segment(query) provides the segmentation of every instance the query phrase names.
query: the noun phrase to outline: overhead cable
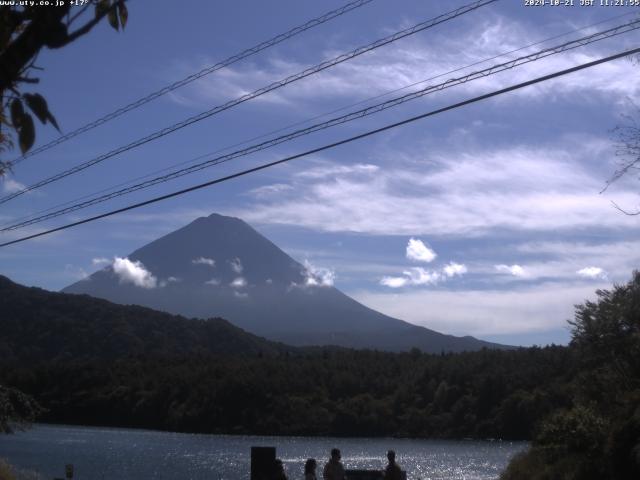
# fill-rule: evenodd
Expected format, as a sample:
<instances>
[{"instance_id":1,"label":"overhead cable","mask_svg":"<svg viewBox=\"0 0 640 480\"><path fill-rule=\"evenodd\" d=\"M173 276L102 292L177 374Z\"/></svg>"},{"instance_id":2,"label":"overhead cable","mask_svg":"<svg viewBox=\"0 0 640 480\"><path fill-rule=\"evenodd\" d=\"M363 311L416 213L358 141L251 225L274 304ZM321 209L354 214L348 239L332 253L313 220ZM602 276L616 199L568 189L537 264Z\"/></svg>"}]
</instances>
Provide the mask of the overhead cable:
<instances>
[{"instance_id":1,"label":"overhead cable","mask_svg":"<svg viewBox=\"0 0 640 480\"><path fill-rule=\"evenodd\" d=\"M460 67L440 73L431 77L396 88L385 92L314 116L261 134L196 157L188 160L179 162L111 186L55 205L39 211L14 218L10 221L0 224L0 229L12 224L39 217L44 214L81 201L113 190L154 176L180 166L191 164L208 157L270 136L330 115L373 101L410 88L490 61L514 53L581 31L631 15L636 12L627 12L609 18L534 42Z\"/></svg>"},{"instance_id":2,"label":"overhead cable","mask_svg":"<svg viewBox=\"0 0 640 480\"><path fill-rule=\"evenodd\" d=\"M325 23L335 18L369 3L374 0L355 0L337 9L328 12L301 25L295 27L284 33L280 34L217 63L203 69L180 80L174 82L133 102L53 140L22 155L9 163L11 167L28 158L34 156L95 128L166 94L214 72L283 42L305 31Z\"/></svg>"},{"instance_id":3,"label":"overhead cable","mask_svg":"<svg viewBox=\"0 0 640 480\"><path fill-rule=\"evenodd\" d=\"M422 97L429 94L492 75L557 54L599 41L636 30L640 28L640 19L552 47L551 47L459 77L450 79L440 84L428 86L422 89L319 123L295 131L194 165L171 172L137 184L83 201L67 207L1 228L0 233L18 229L70 213L137 191L162 183L244 156L275 146L312 133L372 115Z\"/></svg>"},{"instance_id":4,"label":"overhead cable","mask_svg":"<svg viewBox=\"0 0 640 480\"><path fill-rule=\"evenodd\" d=\"M640 53L640 48L635 48L609 56L523 82L438 109L394 123L357 135L272 162L267 163L177 191L81 220L48 230L2 243L0 247L4 247L29 240L91 222L158 202L240 177L300 158L327 150L426 118L529 86L624 57L635 54Z\"/></svg>"},{"instance_id":5,"label":"overhead cable","mask_svg":"<svg viewBox=\"0 0 640 480\"><path fill-rule=\"evenodd\" d=\"M354 58L360 55L455 18L497 1L499 0L480 0L461 7L378 40L365 46L358 48L278 81L247 94L165 128L87 161L0 198L0 205L28 192L77 173L124 152L128 151L155 140L243 103L307 77Z\"/></svg>"}]
</instances>

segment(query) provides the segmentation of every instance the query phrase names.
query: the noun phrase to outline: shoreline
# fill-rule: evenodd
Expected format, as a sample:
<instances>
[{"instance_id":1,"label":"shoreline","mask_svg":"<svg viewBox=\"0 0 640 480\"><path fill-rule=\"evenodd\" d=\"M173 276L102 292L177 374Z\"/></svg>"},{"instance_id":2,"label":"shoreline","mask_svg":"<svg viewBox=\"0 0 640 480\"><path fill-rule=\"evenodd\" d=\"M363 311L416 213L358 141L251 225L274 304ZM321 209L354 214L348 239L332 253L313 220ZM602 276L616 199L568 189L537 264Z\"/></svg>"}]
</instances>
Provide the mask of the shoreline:
<instances>
[{"instance_id":1,"label":"shoreline","mask_svg":"<svg viewBox=\"0 0 640 480\"><path fill-rule=\"evenodd\" d=\"M239 438L253 437L260 438L288 438L316 440L327 440L331 439L340 440L383 440L385 439L395 441L422 441L445 442L460 443L467 442L513 444L525 443L529 444L531 440L511 440L488 438L483 439L477 438L452 438L430 437L388 436L381 435L353 436L311 435L289 435L267 434L243 433L214 433L179 431L164 430L142 427L120 426L93 424L53 423L52 422L36 422L26 429L16 431L15 434L25 433L35 427L58 428L99 429L113 431L119 431L144 432L173 435L208 436Z\"/></svg>"}]
</instances>

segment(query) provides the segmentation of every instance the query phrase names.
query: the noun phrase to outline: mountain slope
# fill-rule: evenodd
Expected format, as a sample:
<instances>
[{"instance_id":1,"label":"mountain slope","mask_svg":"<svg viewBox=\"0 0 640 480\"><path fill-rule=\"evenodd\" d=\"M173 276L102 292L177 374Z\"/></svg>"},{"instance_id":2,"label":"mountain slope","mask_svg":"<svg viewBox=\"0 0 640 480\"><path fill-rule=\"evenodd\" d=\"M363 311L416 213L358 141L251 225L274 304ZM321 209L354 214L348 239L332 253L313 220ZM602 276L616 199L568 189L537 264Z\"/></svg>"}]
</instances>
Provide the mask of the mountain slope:
<instances>
[{"instance_id":1,"label":"mountain slope","mask_svg":"<svg viewBox=\"0 0 640 480\"><path fill-rule=\"evenodd\" d=\"M291 350L290 347L274 343L245 332L222 319L195 320L136 306L124 306L83 295L70 295L21 286L0 275L0 356L4 363L18 362L24 366L32 362L69 360L78 361L90 359L109 360L126 357L180 356L197 354L242 355L271 355Z\"/></svg>"},{"instance_id":2,"label":"mountain slope","mask_svg":"<svg viewBox=\"0 0 640 480\"><path fill-rule=\"evenodd\" d=\"M201 318L220 316L255 334L294 345L331 345L399 351L417 347L427 352L476 350L485 347L502 347L472 338L446 335L389 317L364 306L333 287L323 285L321 280L240 219L213 214L196 220L190 224L152 242L129 255L127 264L108 267L64 289L65 293L82 293L124 304L137 304L172 313ZM146 284L138 280L145 274Z\"/></svg>"}]
</instances>

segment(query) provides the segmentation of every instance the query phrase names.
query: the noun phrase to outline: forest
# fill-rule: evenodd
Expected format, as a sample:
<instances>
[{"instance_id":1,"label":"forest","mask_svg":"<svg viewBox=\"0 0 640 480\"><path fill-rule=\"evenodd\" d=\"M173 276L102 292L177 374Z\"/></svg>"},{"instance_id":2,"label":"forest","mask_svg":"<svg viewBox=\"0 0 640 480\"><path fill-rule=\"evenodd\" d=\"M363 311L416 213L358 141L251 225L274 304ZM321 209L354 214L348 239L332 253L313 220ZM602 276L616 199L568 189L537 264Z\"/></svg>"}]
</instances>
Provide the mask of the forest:
<instances>
[{"instance_id":1,"label":"forest","mask_svg":"<svg viewBox=\"0 0 640 480\"><path fill-rule=\"evenodd\" d=\"M3 381L33 396L48 410L41 420L51 422L138 427L191 432L286 435L402 436L421 437L529 439L536 420L559 405L569 405L571 396L568 382L572 371L566 368L574 363L571 351L561 346L512 351L486 351L464 354L425 355L417 351L401 354L366 351L326 351L322 353L234 358L207 356L125 358L114 361L78 361L42 362L25 367L0 369Z\"/></svg>"},{"instance_id":2,"label":"forest","mask_svg":"<svg viewBox=\"0 0 640 480\"><path fill-rule=\"evenodd\" d=\"M45 410L38 421L94 425L135 427L188 432L285 435L388 436L532 440L532 447L526 454L516 457L502 477L506 480L521 478L543 479L562 478L637 478L640 471L640 273L636 272L630 282L598 293L598 300L580 305L570 326L572 333L571 345L457 353L425 354L416 349L403 353L327 348L287 348L279 344L239 343L235 354L221 350L177 348L163 332L167 325L190 320L173 317L155 320L154 328L139 329L121 311L116 330L93 351L86 343L88 332L105 324L63 317L59 307L46 309L50 330L42 323L39 332L27 329L25 322L6 321L2 344L5 354L0 364L0 381L35 398ZM100 301L94 305L93 318L104 318L97 311L129 309ZM85 345L82 355L52 354L56 341L59 353L68 351L73 344ZM21 306L33 308L33 302L14 302L12 319L20 317ZM93 305L91 298L49 294L73 304L73 297ZM137 347L107 349L105 344L126 342ZM165 350L145 346L161 337ZM12 287L15 295L33 295L25 289ZM26 349L31 334L32 349ZM53 311L61 318L52 320Z\"/></svg>"},{"instance_id":3,"label":"forest","mask_svg":"<svg viewBox=\"0 0 640 480\"><path fill-rule=\"evenodd\" d=\"M586 480L617 479L623 480L640 478L640 272L636 271L628 284L614 286L612 290L598 290L596 302L588 301L576 307L575 318L569 322L572 330L572 339L569 348L574 354L575 375L568 384L571 389L571 406L557 407L550 414L539 418L532 439L532 446L528 452L513 459L502 480L528 479L533 480L562 479L582 479Z\"/></svg>"}]
</instances>

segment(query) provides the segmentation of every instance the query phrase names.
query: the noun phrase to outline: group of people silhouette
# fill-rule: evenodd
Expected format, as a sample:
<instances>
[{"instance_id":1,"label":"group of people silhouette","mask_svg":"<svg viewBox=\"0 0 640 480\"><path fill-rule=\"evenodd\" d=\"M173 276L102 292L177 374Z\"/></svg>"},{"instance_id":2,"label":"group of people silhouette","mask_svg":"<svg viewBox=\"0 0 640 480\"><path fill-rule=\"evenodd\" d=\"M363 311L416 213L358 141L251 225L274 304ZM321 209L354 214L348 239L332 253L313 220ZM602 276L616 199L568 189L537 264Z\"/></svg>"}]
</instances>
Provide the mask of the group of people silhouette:
<instances>
[{"instance_id":1,"label":"group of people silhouette","mask_svg":"<svg viewBox=\"0 0 640 480\"><path fill-rule=\"evenodd\" d=\"M323 468L322 476L323 480L345 480L346 476L344 467L341 461L341 453L339 449L333 447L330 458ZM388 463L383 473L383 480L404 480L403 472L396 462L396 455L394 450L388 450L387 455ZM317 461L311 457L305 462L304 471L304 480L317 480L316 470L317 468Z\"/></svg>"}]
</instances>

